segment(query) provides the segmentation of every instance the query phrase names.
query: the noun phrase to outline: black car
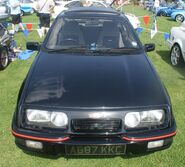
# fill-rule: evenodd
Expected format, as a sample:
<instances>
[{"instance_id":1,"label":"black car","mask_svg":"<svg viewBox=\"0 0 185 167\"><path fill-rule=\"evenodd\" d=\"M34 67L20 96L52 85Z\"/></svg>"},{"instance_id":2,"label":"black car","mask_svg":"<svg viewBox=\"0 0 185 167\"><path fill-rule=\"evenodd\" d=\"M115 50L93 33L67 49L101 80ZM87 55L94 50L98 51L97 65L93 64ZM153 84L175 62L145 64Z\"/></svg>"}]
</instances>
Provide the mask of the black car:
<instances>
[{"instance_id":1,"label":"black car","mask_svg":"<svg viewBox=\"0 0 185 167\"><path fill-rule=\"evenodd\" d=\"M143 153L165 149L169 147L172 143L173 137L176 133L176 126L169 97L155 70L145 52L154 50L154 44L147 44L143 47L138 37L125 15L112 9L104 8L82 7L72 9L61 13L54 22L42 45L36 42L31 42L27 43L27 48L33 50L39 50L38 54L28 74L21 87L17 103L16 111L13 118L12 129L12 133L15 137L15 142L20 148L33 151L38 151L50 153L70 155L106 155L108 154L117 155L129 153Z\"/></svg>"}]
</instances>

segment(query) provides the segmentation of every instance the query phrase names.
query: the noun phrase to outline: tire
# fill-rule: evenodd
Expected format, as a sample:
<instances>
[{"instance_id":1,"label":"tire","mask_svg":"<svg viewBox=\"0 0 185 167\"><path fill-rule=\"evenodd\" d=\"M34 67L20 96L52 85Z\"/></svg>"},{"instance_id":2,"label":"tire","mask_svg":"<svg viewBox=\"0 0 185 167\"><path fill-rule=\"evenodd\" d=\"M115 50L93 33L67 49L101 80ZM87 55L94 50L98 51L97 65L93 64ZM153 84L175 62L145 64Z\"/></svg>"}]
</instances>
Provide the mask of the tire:
<instances>
[{"instance_id":1,"label":"tire","mask_svg":"<svg viewBox=\"0 0 185 167\"><path fill-rule=\"evenodd\" d=\"M163 11L162 11L158 14L161 16L167 17L166 16L168 15Z\"/></svg>"},{"instance_id":2,"label":"tire","mask_svg":"<svg viewBox=\"0 0 185 167\"><path fill-rule=\"evenodd\" d=\"M177 44L176 44L172 47L170 55L171 64L176 67L178 67L182 66L183 62L183 59L181 49L179 45Z\"/></svg>"},{"instance_id":3,"label":"tire","mask_svg":"<svg viewBox=\"0 0 185 167\"><path fill-rule=\"evenodd\" d=\"M8 65L9 62L8 53L6 49L6 48L3 47L0 51L0 70L4 70Z\"/></svg>"},{"instance_id":4,"label":"tire","mask_svg":"<svg viewBox=\"0 0 185 167\"><path fill-rule=\"evenodd\" d=\"M184 20L184 16L180 14L178 14L177 16L176 14L175 20L178 22L183 22Z\"/></svg>"}]
</instances>

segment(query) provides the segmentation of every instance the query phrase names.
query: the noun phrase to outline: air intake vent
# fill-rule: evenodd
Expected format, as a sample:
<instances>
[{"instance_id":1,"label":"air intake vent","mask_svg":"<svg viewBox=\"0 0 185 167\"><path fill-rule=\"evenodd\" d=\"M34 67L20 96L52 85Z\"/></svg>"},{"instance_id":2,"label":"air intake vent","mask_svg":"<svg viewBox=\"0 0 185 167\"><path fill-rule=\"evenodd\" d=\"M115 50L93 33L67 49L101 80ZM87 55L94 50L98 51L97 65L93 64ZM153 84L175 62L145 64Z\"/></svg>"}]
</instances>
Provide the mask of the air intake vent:
<instances>
[{"instance_id":1,"label":"air intake vent","mask_svg":"<svg viewBox=\"0 0 185 167\"><path fill-rule=\"evenodd\" d=\"M97 119L73 119L72 122L72 130L75 132L92 133L104 133L106 132L113 133L121 131L121 119L111 119L107 120Z\"/></svg>"}]
</instances>

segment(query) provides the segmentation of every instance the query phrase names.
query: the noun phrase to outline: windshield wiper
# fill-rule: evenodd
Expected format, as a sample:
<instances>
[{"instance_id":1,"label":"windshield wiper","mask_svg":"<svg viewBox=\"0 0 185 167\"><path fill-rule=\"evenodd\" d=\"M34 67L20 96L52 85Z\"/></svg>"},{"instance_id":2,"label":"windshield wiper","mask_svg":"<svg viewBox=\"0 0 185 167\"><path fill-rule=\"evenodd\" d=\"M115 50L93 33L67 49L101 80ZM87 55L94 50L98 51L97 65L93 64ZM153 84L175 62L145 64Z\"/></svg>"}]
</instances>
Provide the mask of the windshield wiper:
<instances>
[{"instance_id":1,"label":"windshield wiper","mask_svg":"<svg viewBox=\"0 0 185 167\"><path fill-rule=\"evenodd\" d=\"M118 48L103 48L92 50L91 51L91 52L96 53L112 53L110 52L115 53L128 53L129 52L138 50L140 48L129 48L122 47Z\"/></svg>"},{"instance_id":2,"label":"windshield wiper","mask_svg":"<svg viewBox=\"0 0 185 167\"><path fill-rule=\"evenodd\" d=\"M105 53L103 54L110 53L129 53L129 52L138 50L140 48L128 48L124 47L114 48L106 48L108 47L103 48L89 49L90 48L86 45L80 45L76 46L68 47L64 48L52 49L48 49L49 54L50 53L55 52L64 52L62 51L66 52L65 51L69 52L80 51L78 52L83 51L85 51L93 53Z\"/></svg>"},{"instance_id":3,"label":"windshield wiper","mask_svg":"<svg viewBox=\"0 0 185 167\"><path fill-rule=\"evenodd\" d=\"M87 47L88 49L87 45L79 45L77 46L68 47L64 48L52 49L48 49L49 54L50 53L55 52L70 51L86 51Z\"/></svg>"},{"instance_id":4,"label":"windshield wiper","mask_svg":"<svg viewBox=\"0 0 185 167\"><path fill-rule=\"evenodd\" d=\"M111 49L117 51L117 50L121 51L119 50L127 52L128 51L135 51L139 49L140 48L133 48L135 47L129 48L124 47L121 47L117 48L113 48Z\"/></svg>"}]
</instances>

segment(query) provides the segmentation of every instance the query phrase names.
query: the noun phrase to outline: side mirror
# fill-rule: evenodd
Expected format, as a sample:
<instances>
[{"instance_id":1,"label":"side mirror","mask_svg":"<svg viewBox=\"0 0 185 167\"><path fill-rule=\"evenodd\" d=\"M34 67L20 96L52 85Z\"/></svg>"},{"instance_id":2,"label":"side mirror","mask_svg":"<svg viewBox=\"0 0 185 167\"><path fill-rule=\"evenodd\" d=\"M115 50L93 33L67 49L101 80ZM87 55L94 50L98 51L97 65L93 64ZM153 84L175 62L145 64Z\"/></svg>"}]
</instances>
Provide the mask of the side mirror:
<instances>
[{"instance_id":1,"label":"side mirror","mask_svg":"<svg viewBox=\"0 0 185 167\"><path fill-rule=\"evenodd\" d=\"M40 44L37 42L27 42L26 44L26 48L29 50L38 51L40 48Z\"/></svg>"},{"instance_id":2,"label":"side mirror","mask_svg":"<svg viewBox=\"0 0 185 167\"><path fill-rule=\"evenodd\" d=\"M146 52L154 51L155 49L155 44L153 43L148 43L150 44L146 44L145 43L144 48Z\"/></svg>"}]
</instances>

